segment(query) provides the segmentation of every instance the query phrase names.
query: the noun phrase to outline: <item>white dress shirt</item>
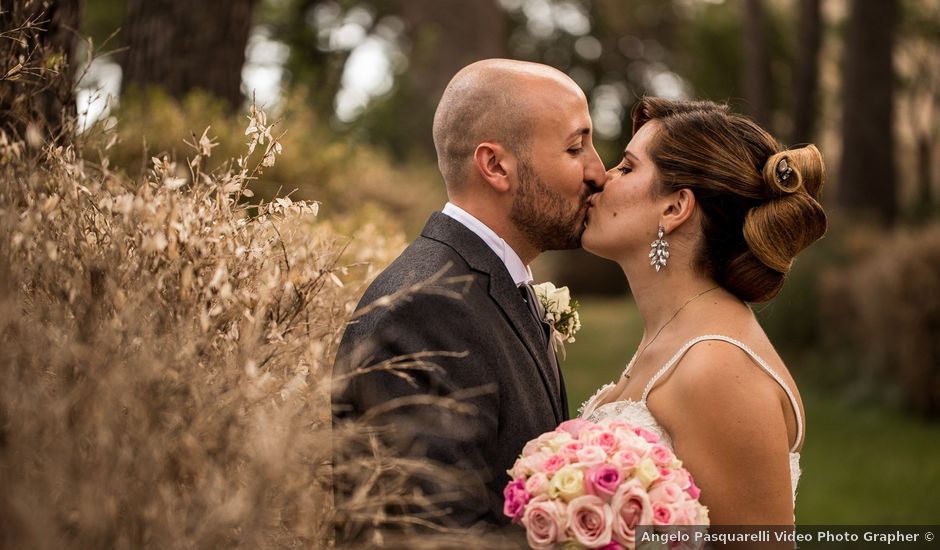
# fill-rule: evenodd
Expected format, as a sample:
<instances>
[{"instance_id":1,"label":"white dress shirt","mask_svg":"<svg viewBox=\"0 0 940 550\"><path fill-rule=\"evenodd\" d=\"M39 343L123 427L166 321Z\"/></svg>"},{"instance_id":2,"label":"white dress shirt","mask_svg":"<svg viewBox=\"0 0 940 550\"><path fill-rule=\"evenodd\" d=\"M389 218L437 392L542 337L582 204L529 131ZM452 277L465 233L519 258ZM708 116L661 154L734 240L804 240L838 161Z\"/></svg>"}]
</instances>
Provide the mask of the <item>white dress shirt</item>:
<instances>
[{"instance_id":1,"label":"white dress shirt","mask_svg":"<svg viewBox=\"0 0 940 550\"><path fill-rule=\"evenodd\" d=\"M500 237L490 228L475 217L451 202L447 202L443 209L442 213L456 220L480 237L493 251L505 265L514 282L517 286L533 282L533 277L530 268L524 264L516 252Z\"/></svg>"}]
</instances>

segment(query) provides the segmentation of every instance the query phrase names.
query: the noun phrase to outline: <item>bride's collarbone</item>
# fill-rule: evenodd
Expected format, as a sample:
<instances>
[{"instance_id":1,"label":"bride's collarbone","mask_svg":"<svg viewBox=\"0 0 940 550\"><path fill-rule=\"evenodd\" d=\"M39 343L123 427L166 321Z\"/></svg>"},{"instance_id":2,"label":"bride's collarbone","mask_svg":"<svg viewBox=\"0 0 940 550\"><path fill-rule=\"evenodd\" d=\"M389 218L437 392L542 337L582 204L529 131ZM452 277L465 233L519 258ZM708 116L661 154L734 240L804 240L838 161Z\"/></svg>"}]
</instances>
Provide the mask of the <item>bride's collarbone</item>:
<instances>
[{"instance_id":1,"label":"bride's collarbone","mask_svg":"<svg viewBox=\"0 0 940 550\"><path fill-rule=\"evenodd\" d=\"M654 377L674 356L685 344L698 335L688 336L684 331L660 341L656 341L639 356L629 372L624 372L614 383L614 387L605 394L603 400L599 405L620 401L630 400L640 402L647 387ZM666 388L677 369L678 363L658 379L650 394L664 395L669 393ZM643 349L642 342L639 349Z\"/></svg>"},{"instance_id":2,"label":"bride's collarbone","mask_svg":"<svg viewBox=\"0 0 940 550\"><path fill-rule=\"evenodd\" d=\"M614 387L606 393L605 398L601 404L605 404L620 401L634 401L639 403L642 399L644 390L649 382L668 360L672 356L659 353L651 353L648 357L639 359L633 366L628 373L623 373L614 383Z\"/></svg>"},{"instance_id":3,"label":"bride's collarbone","mask_svg":"<svg viewBox=\"0 0 940 550\"><path fill-rule=\"evenodd\" d=\"M655 342L639 356L629 373L629 381L633 383L644 382L640 387L641 392L647 381L653 377L670 359L684 344L688 339L675 338L662 342Z\"/></svg>"}]
</instances>

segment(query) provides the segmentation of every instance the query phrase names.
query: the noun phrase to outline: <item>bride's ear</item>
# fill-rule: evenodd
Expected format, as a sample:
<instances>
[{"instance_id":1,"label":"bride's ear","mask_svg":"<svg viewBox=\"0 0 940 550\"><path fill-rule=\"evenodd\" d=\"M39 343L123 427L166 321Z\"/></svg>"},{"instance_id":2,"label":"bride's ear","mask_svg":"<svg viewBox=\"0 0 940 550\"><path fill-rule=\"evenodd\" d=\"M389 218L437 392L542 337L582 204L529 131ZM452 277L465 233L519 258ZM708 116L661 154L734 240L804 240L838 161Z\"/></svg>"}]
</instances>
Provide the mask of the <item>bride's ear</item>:
<instances>
[{"instance_id":1,"label":"bride's ear","mask_svg":"<svg viewBox=\"0 0 940 550\"><path fill-rule=\"evenodd\" d=\"M696 199L694 194L689 188L684 188L673 193L668 197L668 201L662 214L662 224L667 234L670 233L683 224L695 214L696 204Z\"/></svg>"}]
</instances>

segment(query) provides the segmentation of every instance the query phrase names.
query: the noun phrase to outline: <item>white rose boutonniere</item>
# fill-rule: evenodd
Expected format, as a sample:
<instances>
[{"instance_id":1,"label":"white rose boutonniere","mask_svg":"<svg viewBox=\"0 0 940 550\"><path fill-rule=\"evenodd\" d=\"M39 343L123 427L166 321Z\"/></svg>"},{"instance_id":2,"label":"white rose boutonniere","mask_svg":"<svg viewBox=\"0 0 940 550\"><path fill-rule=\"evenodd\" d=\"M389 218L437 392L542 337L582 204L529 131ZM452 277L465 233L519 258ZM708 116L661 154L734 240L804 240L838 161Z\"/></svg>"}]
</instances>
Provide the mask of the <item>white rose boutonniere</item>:
<instances>
[{"instance_id":1,"label":"white rose boutonniere","mask_svg":"<svg viewBox=\"0 0 940 550\"><path fill-rule=\"evenodd\" d=\"M544 321L552 327L552 339L556 350L560 349L564 358L564 343L571 343L575 342L574 336L581 327L578 311L579 305L577 301L571 300L569 290L566 286L557 288L550 281L539 284L533 285L533 289L544 310Z\"/></svg>"}]
</instances>

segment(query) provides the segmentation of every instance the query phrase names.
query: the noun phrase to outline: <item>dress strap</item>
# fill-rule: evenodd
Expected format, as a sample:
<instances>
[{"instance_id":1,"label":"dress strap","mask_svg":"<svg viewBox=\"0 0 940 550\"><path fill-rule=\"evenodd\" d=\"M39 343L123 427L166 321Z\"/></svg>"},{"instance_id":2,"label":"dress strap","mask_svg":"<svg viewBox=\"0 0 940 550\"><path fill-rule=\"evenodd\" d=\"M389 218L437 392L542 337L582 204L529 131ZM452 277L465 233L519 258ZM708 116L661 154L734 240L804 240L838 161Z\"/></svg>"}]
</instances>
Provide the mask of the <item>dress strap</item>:
<instances>
[{"instance_id":1,"label":"dress strap","mask_svg":"<svg viewBox=\"0 0 940 550\"><path fill-rule=\"evenodd\" d=\"M641 403L645 406L650 392L661 377L673 367L687 352L691 347L700 342L710 340L717 340L729 343L743 350L783 388L793 407L797 422L797 430L795 442L790 451L794 453L802 438L803 424L798 403L791 389L781 377L755 352L745 344L735 339L721 335L705 335L694 338L683 345L675 355L666 362L660 370L655 373L646 386L642 395Z\"/></svg>"}]
</instances>

